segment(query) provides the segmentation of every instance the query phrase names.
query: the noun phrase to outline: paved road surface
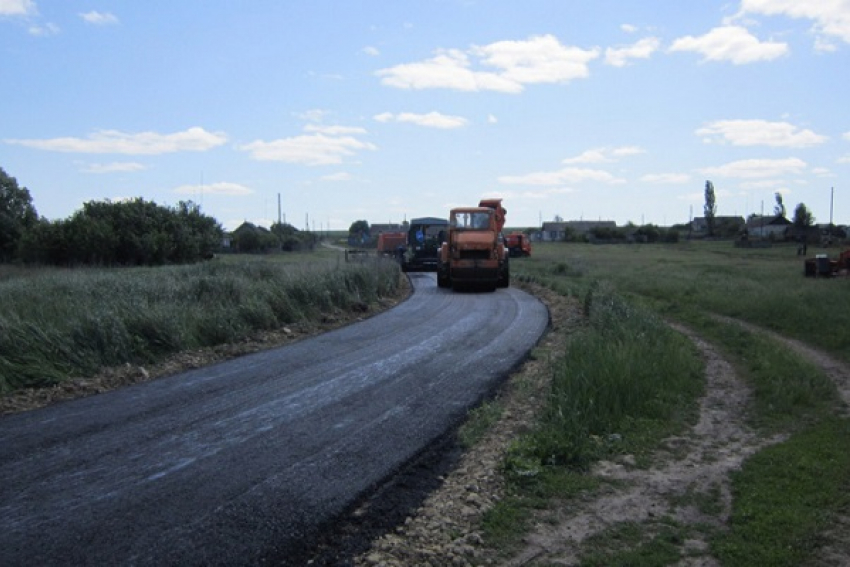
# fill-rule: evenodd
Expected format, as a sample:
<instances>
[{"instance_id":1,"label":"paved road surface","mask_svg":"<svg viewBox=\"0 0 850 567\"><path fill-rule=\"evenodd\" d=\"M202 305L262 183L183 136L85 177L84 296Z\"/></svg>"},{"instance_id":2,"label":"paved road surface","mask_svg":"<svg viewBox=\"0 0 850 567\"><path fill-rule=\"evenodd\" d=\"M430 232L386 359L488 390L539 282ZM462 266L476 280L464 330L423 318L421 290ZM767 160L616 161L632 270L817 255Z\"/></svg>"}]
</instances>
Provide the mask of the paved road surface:
<instances>
[{"instance_id":1,"label":"paved road surface","mask_svg":"<svg viewBox=\"0 0 850 567\"><path fill-rule=\"evenodd\" d=\"M105 394L0 418L0 564L5 565L234 565L281 561L315 537L318 525L336 515L450 428L517 363L536 342L547 325L547 311L538 301L515 288L480 294L459 294L437 288L433 274L413 274L414 296L394 309L357 324L291 345Z\"/></svg>"}]
</instances>

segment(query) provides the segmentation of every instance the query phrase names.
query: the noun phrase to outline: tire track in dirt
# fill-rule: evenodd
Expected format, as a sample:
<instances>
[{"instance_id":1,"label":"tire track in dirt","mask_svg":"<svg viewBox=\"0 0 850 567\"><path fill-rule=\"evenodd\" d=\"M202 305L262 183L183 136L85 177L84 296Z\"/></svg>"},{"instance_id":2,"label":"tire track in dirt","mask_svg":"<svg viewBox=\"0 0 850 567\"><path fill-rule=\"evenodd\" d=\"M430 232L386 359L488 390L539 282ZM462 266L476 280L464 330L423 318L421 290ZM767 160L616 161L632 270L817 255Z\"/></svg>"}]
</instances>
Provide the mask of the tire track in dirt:
<instances>
[{"instance_id":1,"label":"tire track in dirt","mask_svg":"<svg viewBox=\"0 0 850 567\"><path fill-rule=\"evenodd\" d=\"M837 413L846 419L850 417L850 366L822 351L806 344L799 340L786 337L775 332L744 321L715 314L717 320L730 324L737 324L749 332L763 334L786 346L796 353L817 366L834 384L844 404L837 409ZM827 543L811 561L811 565L850 565L850 516L844 514L834 519L833 526L824 536Z\"/></svg>"},{"instance_id":2,"label":"tire track in dirt","mask_svg":"<svg viewBox=\"0 0 850 567\"><path fill-rule=\"evenodd\" d=\"M807 345L801 341L783 336L775 332L741 320L717 315L715 319L731 324L736 324L751 332L765 335L783 344L821 369L835 385L839 394L845 405L839 411L845 416L850 416L850 369L849 365L831 356L820 350Z\"/></svg>"},{"instance_id":3,"label":"tire track in dirt","mask_svg":"<svg viewBox=\"0 0 850 567\"><path fill-rule=\"evenodd\" d=\"M615 461L601 461L591 473L614 482L600 495L594 495L583 501L567 503L557 511L554 520L542 518L526 541L527 546L521 553L503 564L512 567L540 564L576 565L583 541L622 522L642 523L650 535L662 519L669 518L684 526L694 526L693 538L684 542L682 565L709 566L718 564L708 553L708 545L697 526L723 526L728 519L731 509L730 472L739 468L745 459L767 445L781 441L781 435L763 440L745 423L745 412L751 391L739 378L732 367L714 347L683 326L674 324L673 328L687 336L698 348L705 361L706 392L700 403L699 420L688 435L667 438L653 459L655 464L647 470L634 468L634 457L624 456ZM712 507L699 506L706 499L717 500Z\"/></svg>"}]
</instances>

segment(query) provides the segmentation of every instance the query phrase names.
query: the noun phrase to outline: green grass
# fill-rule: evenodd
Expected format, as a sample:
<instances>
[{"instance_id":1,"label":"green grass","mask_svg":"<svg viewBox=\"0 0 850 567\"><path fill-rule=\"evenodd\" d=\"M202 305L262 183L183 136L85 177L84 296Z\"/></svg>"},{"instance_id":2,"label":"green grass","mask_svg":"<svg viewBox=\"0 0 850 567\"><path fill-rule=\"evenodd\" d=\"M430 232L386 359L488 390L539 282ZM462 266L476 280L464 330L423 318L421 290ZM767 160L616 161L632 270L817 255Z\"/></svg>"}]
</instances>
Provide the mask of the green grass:
<instances>
[{"instance_id":1,"label":"green grass","mask_svg":"<svg viewBox=\"0 0 850 567\"><path fill-rule=\"evenodd\" d=\"M714 539L712 547L715 555L724 565L733 566L765 565L790 567L802 564L813 555L825 541L824 533L833 526L832 521L836 513L847 511L850 501L848 486L850 479L850 422L831 417L792 437L786 442L767 448L748 460L745 467L733 475L734 504L730 530Z\"/></svg>"},{"instance_id":2,"label":"green grass","mask_svg":"<svg viewBox=\"0 0 850 567\"><path fill-rule=\"evenodd\" d=\"M395 263L372 261L362 264L344 264L327 255L284 255L271 257L229 257L199 265L151 268L66 270L54 269L7 271L0 283L0 392L51 385L71 377L92 375L102 367L130 363L151 363L180 351L240 341L256 333L300 322L316 322L336 311L362 311L380 298L392 296L398 292L399 272Z\"/></svg>"},{"instance_id":3,"label":"green grass","mask_svg":"<svg viewBox=\"0 0 850 567\"><path fill-rule=\"evenodd\" d=\"M754 250L736 249L728 242L687 242L676 245L597 246L577 244L535 244L534 256L511 264L515 280L534 282L584 302L589 324L566 344L562 354L553 354L553 395L536 431L518 440L504 461L511 495L493 511L492 518L500 518L489 542L506 533L517 542L535 510L582 492L547 488L547 478L561 474L577 476L594 460L622 453L637 455L637 466L646 465L660 438L685 428L698 393L693 351L665 332L660 317L682 321L721 350L753 391L747 417L763 436L784 432L789 439L748 459L733 480L732 523L727 531L699 528L711 543L712 552L726 565L796 565L816 552L836 515L847 511L850 482L850 425L835 415L840 404L835 387L819 368L770 338L717 318L720 314L768 328L850 361L850 286L847 279L817 280L804 278L802 260L790 246ZM626 530L606 532L586 546L582 565L664 565L678 562L683 534L675 528L636 523ZM720 513L719 492L686 495L706 513ZM625 548L619 543L633 531Z\"/></svg>"},{"instance_id":4,"label":"green grass","mask_svg":"<svg viewBox=\"0 0 850 567\"><path fill-rule=\"evenodd\" d=\"M846 314L850 312L850 282L846 279L812 279L803 277L803 259L797 255L794 245L780 245L766 249L740 249L727 242L686 242L669 245L639 245L597 246L586 244L537 243L532 258L512 262L512 274L517 278L544 282L547 286L579 295L597 280L608 282L621 293L650 304L662 314L675 316L688 311L710 312L739 318L805 341L850 363L850 328L846 323ZM811 247L810 254L826 253L836 257L838 249L822 250Z\"/></svg>"}]
</instances>

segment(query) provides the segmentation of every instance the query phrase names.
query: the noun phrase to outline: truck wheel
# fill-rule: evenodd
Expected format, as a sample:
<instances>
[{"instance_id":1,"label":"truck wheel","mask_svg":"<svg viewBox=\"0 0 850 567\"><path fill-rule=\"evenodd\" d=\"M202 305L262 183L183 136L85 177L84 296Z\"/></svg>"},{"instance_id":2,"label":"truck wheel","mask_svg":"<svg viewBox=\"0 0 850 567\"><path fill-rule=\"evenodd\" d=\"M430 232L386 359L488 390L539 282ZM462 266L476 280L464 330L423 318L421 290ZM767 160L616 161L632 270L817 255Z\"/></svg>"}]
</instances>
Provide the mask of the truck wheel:
<instances>
[{"instance_id":1,"label":"truck wheel","mask_svg":"<svg viewBox=\"0 0 850 567\"><path fill-rule=\"evenodd\" d=\"M509 287L510 283L510 271L508 265L506 264L501 271L497 283L497 287L501 288L505 288Z\"/></svg>"},{"instance_id":2,"label":"truck wheel","mask_svg":"<svg viewBox=\"0 0 850 567\"><path fill-rule=\"evenodd\" d=\"M446 288L451 287L451 281L446 270L438 268L437 273L437 283L438 287L442 288Z\"/></svg>"}]
</instances>

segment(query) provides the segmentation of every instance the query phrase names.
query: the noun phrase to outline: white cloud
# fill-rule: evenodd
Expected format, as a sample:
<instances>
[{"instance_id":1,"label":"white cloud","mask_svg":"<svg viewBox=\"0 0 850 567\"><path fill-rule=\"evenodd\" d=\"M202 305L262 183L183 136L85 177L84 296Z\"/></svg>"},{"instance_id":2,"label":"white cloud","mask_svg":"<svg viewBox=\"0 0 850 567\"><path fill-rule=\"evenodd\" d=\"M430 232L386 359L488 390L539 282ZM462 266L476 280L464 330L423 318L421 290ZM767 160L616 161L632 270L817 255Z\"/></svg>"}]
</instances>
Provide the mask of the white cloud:
<instances>
[{"instance_id":1,"label":"white cloud","mask_svg":"<svg viewBox=\"0 0 850 567\"><path fill-rule=\"evenodd\" d=\"M521 92L526 84L553 83L566 83L589 75L587 64L599 55L599 49L584 50L579 48L564 46L552 35L532 37L524 41L502 41L483 46L473 46L466 52L456 49L438 50L433 58L420 62L404 64L376 71L383 85L406 89L419 89L442 88L471 92L478 91L494 91L510 93ZM477 64L479 69L472 68Z\"/></svg>"},{"instance_id":2,"label":"white cloud","mask_svg":"<svg viewBox=\"0 0 850 567\"><path fill-rule=\"evenodd\" d=\"M144 155L153 155L185 151L205 151L224 144L228 138L221 132L211 133L198 126L181 132L170 134L160 134L153 132L145 132L134 134L125 133L115 130L103 130L95 132L87 138L75 138L71 137L47 139L5 139L5 143L50 151L81 153Z\"/></svg>"},{"instance_id":3,"label":"white cloud","mask_svg":"<svg viewBox=\"0 0 850 567\"><path fill-rule=\"evenodd\" d=\"M183 185L172 189L174 193L185 195L213 195L240 196L253 194L254 190L238 183L222 182L200 185Z\"/></svg>"},{"instance_id":4,"label":"white cloud","mask_svg":"<svg viewBox=\"0 0 850 567\"><path fill-rule=\"evenodd\" d=\"M690 36L683 37L675 40L670 48L670 52L685 51L701 53L704 61L729 61L737 65L763 61L772 60L787 54L789 50L787 44L776 42L762 42L743 27L730 25L715 28L703 36L698 37Z\"/></svg>"},{"instance_id":5,"label":"white cloud","mask_svg":"<svg viewBox=\"0 0 850 567\"><path fill-rule=\"evenodd\" d=\"M489 114L487 118L487 122L490 124L494 124L498 123L498 119L495 115L491 114Z\"/></svg>"},{"instance_id":6,"label":"white cloud","mask_svg":"<svg viewBox=\"0 0 850 567\"><path fill-rule=\"evenodd\" d=\"M661 173L659 174L648 174L641 177L640 180L647 183L668 184L682 184L690 182L691 176L687 174L675 173Z\"/></svg>"},{"instance_id":7,"label":"white cloud","mask_svg":"<svg viewBox=\"0 0 850 567\"><path fill-rule=\"evenodd\" d=\"M33 36L44 37L58 35L61 31L59 26L53 23L49 22L43 25L31 25L28 29L28 33Z\"/></svg>"},{"instance_id":8,"label":"white cloud","mask_svg":"<svg viewBox=\"0 0 850 567\"><path fill-rule=\"evenodd\" d=\"M637 32L639 28L637 26L630 24L621 24L620 29L626 33L633 33Z\"/></svg>"},{"instance_id":9,"label":"white cloud","mask_svg":"<svg viewBox=\"0 0 850 567\"><path fill-rule=\"evenodd\" d=\"M782 15L792 18L813 20L814 24L813 29L815 33L839 38L845 42L850 43L850 0L821 0L808 2L797 0L742 0L741 4L740 15L749 14L759 14L771 16Z\"/></svg>"},{"instance_id":10,"label":"white cloud","mask_svg":"<svg viewBox=\"0 0 850 567\"><path fill-rule=\"evenodd\" d=\"M353 127L334 125L330 126L316 125L308 125L303 129L308 132L312 132L330 135L332 136L365 134L366 130L360 127Z\"/></svg>"},{"instance_id":11,"label":"white cloud","mask_svg":"<svg viewBox=\"0 0 850 567\"><path fill-rule=\"evenodd\" d=\"M622 67L628 64L631 59L647 59L651 57L653 53L659 49L661 42L658 38L653 37L649 37L640 40L633 45L617 48L607 48L605 52L605 62L610 65L617 67Z\"/></svg>"},{"instance_id":12,"label":"white cloud","mask_svg":"<svg viewBox=\"0 0 850 567\"><path fill-rule=\"evenodd\" d=\"M772 122L764 120L752 119L750 120L721 120L710 123L694 132L699 136L704 136L707 143L718 142L728 142L736 146L754 146L761 145L775 147L807 147L821 144L827 141L828 137L817 134L811 130L799 128L787 122Z\"/></svg>"},{"instance_id":13,"label":"white cloud","mask_svg":"<svg viewBox=\"0 0 850 567\"><path fill-rule=\"evenodd\" d=\"M481 198L491 198L493 197L506 199L506 201L519 202L527 200L541 200L548 199L555 196L575 193L576 189L563 187L554 187L545 189L520 191L503 191L489 192L485 195L482 195Z\"/></svg>"},{"instance_id":14,"label":"white cloud","mask_svg":"<svg viewBox=\"0 0 850 567\"><path fill-rule=\"evenodd\" d=\"M0 0L0 16L28 16L37 14L37 8L35 3L31 0Z\"/></svg>"},{"instance_id":15,"label":"white cloud","mask_svg":"<svg viewBox=\"0 0 850 567\"><path fill-rule=\"evenodd\" d=\"M329 111L321 109L312 109L303 112L297 113L293 113L294 116L302 120L309 122L321 122L324 118L330 114Z\"/></svg>"},{"instance_id":16,"label":"white cloud","mask_svg":"<svg viewBox=\"0 0 850 567\"><path fill-rule=\"evenodd\" d=\"M842 164L850 164L850 154L847 155L837 159L837 163Z\"/></svg>"},{"instance_id":17,"label":"white cloud","mask_svg":"<svg viewBox=\"0 0 850 567\"><path fill-rule=\"evenodd\" d=\"M468 120L459 116L444 115L435 111L426 114L404 113L394 114L387 112L375 116L374 119L384 123L393 121L398 122L415 124L420 126L443 129L450 129L459 128L467 125Z\"/></svg>"},{"instance_id":18,"label":"white cloud","mask_svg":"<svg viewBox=\"0 0 850 567\"><path fill-rule=\"evenodd\" d=\"M844 139L850 141L850 131L847 132L842 135L842 136Z\"/></svg>"},{"instance_id":19,"label":"white cloud","mask_svg":"<svg viewBox=\"0 0 850 567\"><path fill-rule=\"evenodd\" d=\"M734 161L721 166L705 168L700 171L706 175L745 179L779 177L799 174L805 169L807 164L799 158L786 158L784 159L753 159Z\"/></svg>"},{"instance_id":20,"label":"white cloud","mask_svg":"<svg viewBox=\"0 0 850 567\"><path fill-rule=\"evenodd\" d=\"M370 56L376 56L380 55L380 51L376 48L372 46L367 46L362 49L363 53L364 53Z\"/></svg>"},{"instance_id":21,"label":"white cloud","mask_svg":"<svg viewBox=\"0 0 850 567\"><path fill-rule=\"evenodd\" d=\"M118 18L109 12L103 12L92 11L85 13L80 13L79 15L86 23L94 25L114 25L119 23Z\"/></svg>"},{"instance_id":22,"label":"white cloud","mask_svg":"<svg viewBox=\"0 0 850 567\"><path fill-rule=\"evenodd\" d=\"M555 171L547 172L537 172L519 176L503 176L498 178L499 183L506 184L512 184L542 186L550 186L570 184L572 183L595 182L614 184L623 183L624 180L615 177L606 171L586 168L574 168L570 167Z\"/></svg>"},{"instance_id":23,"label":"white cloud","mask_svg":"<svg viewBox=\"0 0 850 567\"><path fill-rule=\"evenodd\" d=\"M646 152L642 148L635 146L625 146L614 148L598 148L590 149L577 156L561 160L564 164L587 163L608 163L617 161L618 158L641 154Z\"/></svg>"},{"instance_id":24,"label":"white cloud","mask_svg":"<svg viewBox=\"0 0 850 567\"><path fill-rule=\"evenodd\" d=\"M134 162L112 162L114 163L100 164L87 164L80 170L85 173L91 173L98 174L118 172L133 172L147 169L147 167L142 164Z\"/></svg>"},{"instance_id":25,"label":"white cloud","mask_svg":"<svg viewBox=\"0 0 850 567\"><path fill-rule=\"evenodd\" d=\"M352 175L347 172L338 172L338 173L322 176L320 179L323 181L340 182L349 181L352 179Z\"/></svg>"},{"instance_id":26,"label":"white cloud","mask_svg":"<svg viewBox=\"0 0 850 567\"><path fill-rule=\"evenodd\" d=\"M377 149L375 145L359 140L354 134L365 133L361 128L339 127L312 127L308 126L307 130L314 133L268 141L258 140L241 146L237 149L249 152L253 159L261 161L279 161L313 166L338 164L342 162L345 157L354 155L359 151Z\"/></svg>"}]
</instances>

